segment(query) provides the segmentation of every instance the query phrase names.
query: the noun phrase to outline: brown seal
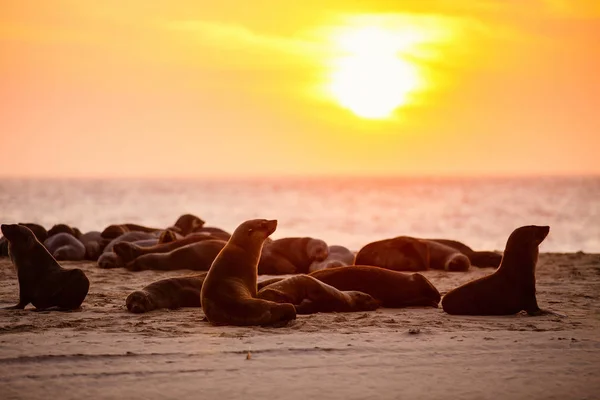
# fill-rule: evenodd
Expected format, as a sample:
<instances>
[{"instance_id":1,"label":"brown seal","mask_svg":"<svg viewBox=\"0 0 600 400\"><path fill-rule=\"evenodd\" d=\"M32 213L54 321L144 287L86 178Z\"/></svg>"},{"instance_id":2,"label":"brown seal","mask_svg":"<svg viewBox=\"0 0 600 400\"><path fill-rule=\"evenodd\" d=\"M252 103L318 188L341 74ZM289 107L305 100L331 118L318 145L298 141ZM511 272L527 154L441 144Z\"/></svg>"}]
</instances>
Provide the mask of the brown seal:
<instances>
[{"instance_id":1,"label":"brown seal","mask_svg":"<svg viewBox=\"0 0 600 400\"><path fill-rule=\"evenodd\" d=\"M350 265L354 263L355 254L347 248L343 246L337 245L330 245L329 248L328 255L326 259L322 261L315 261L310 265L308 273L323 269L332 268Z\"/></svg>"},{"instance_id":2,"label":"brown seal","mask_svg":"<svg viewBox=\"0 0 600 400\"><path fill-rule=\"evenodd\" d=\"M135 291L128 295L126 302L127 310L133 313L143 313L162 308L175 309L185 307L200 307L200 292L207 273L203 273L197 275L182 277L163 279L152 283L140 290Z\"/></svg>"},{"instance_id":3,"label":"brown seal","mask_svg":"<svg viewBox=\"0 0 600 400\"><path fill-rule=\"evenodd\" d=\"M125 266L125 264L117 254L112 250L117 243L124 242L133 242L139 246L152 246L157 244L158 240L155 233L133 231L135 232L128 232L110 241L104 248L103 252L98 259L97 263L99 267L105 269L120 268ZM102 239L105 241L109 239Z\"/></svg>"},{"instance_id":4,"label":"brown seal","mask_svg":"<svg viewBox=\"0 0 600 400\"><path fill-rule=\"evenodd\" d=\"M207 234L219 239L223 240L227 240L226 241L230 239L231 235L230 233L220 228L214 227L206 227L205 226L196 229L192 232L195 233Z\"/></svg>"},{"instance_id":5,"label":"brown seal","mask_svg":"<svg viewBox=\"0 0 600 400\"><path fill-rule=\"evenodd\" d=\"M427 245L429 262L428 268L433 269L449 271L467 271L471 265L469 258L464 254L455 248L443 244L435 241L420 239L420 240Z\"/></svg>"},{"instance_id":6,"label":"brown seal","mask_svg":"<svg viewBox=\"0 0 600 400\"><path fill-rule=\"evenodd\" d=\"M314 262L322 261L327 258L329 249L326 243L322 240L309 237L293 237L274 240L264 246L258 268L259 274L269 274L273 275L288 274L308 273L310 265Z\"/></svg>"},{"instance_id":7,"label":"brown seal","mask_svg":"<svg viewBox=\"0 0 600 400\"><path fill-rule=\"evenodd\" d=\"M57 234L62 233L67 233L72 235L77 238L81 237L81 233L79 229L65 224L55 224L47 233L47 237L51 237Z\"/></svg>"},{"instance_id":8,"label":"brown seal","mask_svg":"<svg viewBox=\"0 0 600 400\"><path fill-rule=\"evenodd\" d=\"M9 242L9 253L17 273L19 284L19 303L8 309L23 309L30 303L39 310L55 308L63 310L71 310L79 308L87 295L89 288L89 280L81 269L63 269L42 244L36 238L32 231L25 226L17 225L3 225L0 228Z\"/></svg>"},{"instance_id":9,"label":"brown seal","mask_svg":"<svg viewBox=\"0 0 600 400\"><path fill-rule=\"evenodd\" d=\"M257 297L263 299L279 303L289 303L294 304L297 314L310 314L320 312L344 312L371 311L377 309L381 303L369 295L359 291L341 291L308 275L297 275L282 280L265 287L258 292Z\"/></svg>"},{"instance_id":10,"label":"brown seal","mask_svg":"<svg viewBox=\"0 0 600 400\"><path fill-rule=\"evenodd\" d=\"M182 214L177 220L174 225L176 229L181 235L186 236L193 232L197 229L201 229L204 225L205 221L198 217L192 214Z\"/></svg>"},{"instance_id":11,"label":"brown seal","mask_svg":"<svg viewBox=\"0 0 600 400\"><path fill-rule=\"evenodd\" d=\"M549 233L549 226L521 226L513 231L507 241L500 266L494 273L467 283L448 292L442 299L442 306L445 312L456 315L506 315L515 314L523 310L532 315L538 315L551 312L540 310L536 301L535 270L539 252L539 246Z\"/></svg>"},{"instance_id":12,"label":"brown seal","mask_svg":"<svg viewBox=\"0 0 600 400\"><path fill-rule=\"evenodd\" d=\"M397 271L420 271L427 270L429 266L429 252L427 244L418 239L406 236L399 236L394 238L382 240L370 243L361 248L357 254L354 263L356 265L365 265L376 266L387 269Z\"/></svg>"},{"instance_id":13,"label":"brown seal","mask_svg":"<svg viewBox=\"0 0 600 400\"><path fill-rule=\"evenodd\" d=\"M208 321L215 325L235 325L239 326L258 325L277 325L284 324L296 318L295 307L291 304L280 304L257 298L257 271L263 245L268 236L276 230L277 220L254 219L246 221L238 226L230 239L214 261L206 277L201 292L201 305Z\"/></svg>"},{"instance_id":14,"label":"brown seal","mask_svg":"<svg viewBox=\"0 0 600 400\"><path fill-rule=\"evenodd\" d=\"M398 308L412 306L428 306L437 307L441 297L438 291L429 280L419 273L409 274L372 266L347 266L316 271L308 275L342 291L359 291L370 295L381 302L381 307L392 308ZM280 280L281 278L275 278L263 281L258 284L259 291Z\"/></svg>"},{"instance_id":15,"label":"brown seal","mask_svg":"<svg viewBox=\"0 0 600 400\"><path fill-rule=\"evenodd\" d=\"M126 242L119 242L114 245L113 249L126 264L141 256L146 254L159 253L166 253L190 244L208 240L218 240L218 238L207 234L197 233L192 233L192 234L168 243L159 243L155 245L146 247L139 246L134 243Z\"/></svg>"},{"instance_id":16,"label":"brown seal","mask_svg":"<svg viewBox=\"0 0 600 400\"><path fill-rule=\"evenodd\" d=\"M206 240L181 247L166 253L156 253L146 254L136 258L132 261L125 264L125 268L131 271L152 270L177 270L186 269L200 271L208 271L216 257L223 248L227 242L220 240ZM118 243L115 248L119 245Z\"/></svg>"},{"instance_id":17,"label":"brown seal","mask_svg":"<svg viewBox=\"0 0 600 400\"><path fill-rule=\"evenodd\" d=\"M113 239L118 237L128 232L147 232L145 233L160 232L164 229L153 228L131 223L127 223L125 224L120 224L110 225L104 229L101 233L101 237L108 239Z\"/></svg>"},{"instance_id":18,"label":"brown seal","mask_svg":"<svg viewBox=\"0 0 600 400\"><path fill-rule=\"evenodd\" d=\"M103 252L105 245L107 244L101 236L101 233L98 231L91 231L81 235L79 239L85 247L85 260L97 261L100 256Z\"/></svg>"},{"instance_id":19,"label":"brown seal","mask_svg":"<svg viewBox=\"0 0 600 400\"><path fill-rule=\"evenodd\" d=\"M68 233L61 232L57 234L50 236L43 244L57 261L80 261L85 259L86 253L86 249L83 243L79 239Z\"/></svg>"},{"instance_id":20,"label":"brown seal","mask_svg":"<svg viewBox=\"0 0 600 400\"><path fill-rule=\"evenodd\" d=\"M434 241L458 250L469 258L471 265L478 267L490 267L497 268L500 264L502 258L502 254L490 251L476 251L464 244L455 240L445 239L429 239L429 241Z\"/></svg>"}]
</instances>

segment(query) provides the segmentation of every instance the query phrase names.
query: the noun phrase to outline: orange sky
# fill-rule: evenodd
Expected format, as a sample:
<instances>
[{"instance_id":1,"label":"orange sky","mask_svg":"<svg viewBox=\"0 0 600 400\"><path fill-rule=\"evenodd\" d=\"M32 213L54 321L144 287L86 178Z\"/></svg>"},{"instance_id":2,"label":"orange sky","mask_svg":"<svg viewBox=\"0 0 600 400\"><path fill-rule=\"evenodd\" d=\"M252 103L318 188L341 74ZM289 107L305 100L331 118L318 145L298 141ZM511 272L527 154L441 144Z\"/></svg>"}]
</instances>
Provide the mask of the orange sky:
<instances>
[{"instance_id":1,"label":"orange sky","mask_svg":"<svg viewBox=\"0 0 600 400\"><path fill-rule=\"evenodd\" d=\"M178 0L19 0L0 0L0 129L1 141L0 174L7 176L129 176L160 177L366 174L407 175L530 175L600 174L600 3L594 1L518 0L304 1L259 0L255 2ZM418 70L421 84L390 118L377 120L361 118L326 93L340 49L335 43L335 32L350 32L370 24L420 39L397 54Z\"/></svg>"}]
</instances>

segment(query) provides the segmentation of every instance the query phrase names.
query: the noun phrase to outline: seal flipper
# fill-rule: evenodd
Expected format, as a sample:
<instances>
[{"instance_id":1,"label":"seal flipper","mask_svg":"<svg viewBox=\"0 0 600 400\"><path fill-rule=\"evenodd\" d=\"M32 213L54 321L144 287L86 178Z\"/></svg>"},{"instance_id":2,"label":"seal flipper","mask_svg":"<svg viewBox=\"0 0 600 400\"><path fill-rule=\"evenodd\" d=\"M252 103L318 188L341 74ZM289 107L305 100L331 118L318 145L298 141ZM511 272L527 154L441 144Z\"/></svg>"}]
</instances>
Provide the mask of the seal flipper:
<instances>
[{"instance_id":1,"label":"seal flipper","mask_svg":"<svg viewBox=\"0 0 600 400\"><path fill-rule=\"evenodd\" d=\"M299 314L313 314L317 312L318 312L318 306L317 308L315 302L309 299L303 299L301 303L297 305L295 305L296 313Z\"/></svg>"}]
</instances>

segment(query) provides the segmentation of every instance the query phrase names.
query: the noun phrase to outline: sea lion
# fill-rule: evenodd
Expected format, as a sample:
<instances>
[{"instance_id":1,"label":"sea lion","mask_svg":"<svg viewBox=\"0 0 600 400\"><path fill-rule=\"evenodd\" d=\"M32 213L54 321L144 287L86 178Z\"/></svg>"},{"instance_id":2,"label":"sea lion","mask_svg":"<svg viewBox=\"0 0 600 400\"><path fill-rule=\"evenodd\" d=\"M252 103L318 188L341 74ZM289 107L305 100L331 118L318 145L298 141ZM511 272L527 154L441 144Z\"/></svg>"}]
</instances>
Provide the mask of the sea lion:
<instances>
[{"instance_id":1,"label":"sea lion","mask_svg":"<svg viewBox=\"0 0 600 400\"><path fill-rule=\"evenodd\" d=\"M81 235L79 239L83 243L86 252L85 257L86 260L97 261L101 254L103 253L104 247L106 244L99 231L91 231Z\"/></svg>"},{"instance_id":2,"label":"sea lion","mask_svg":"<svg viewBox=\"0 0 600 400\"><path fill-rule=\"evenodd\" d=\"M322 240L309 237L291 237L274 240L265 245L261 257L258 268L259 274L268 274L272 275L289 274L308 273L310 265L314 262L324 261L327 258L329 249L326 243Z\"/></svg>"},{"instance_id":3,"label":"sea lion","mask_svg":"<svg viewBox=\"0 0 600 400\"><path fill-rule=\"evenodd\" d=\"M256 219L246 221L238 226L230 239L214 261L205 279L201 292L201 305L208 321L214 325L234 325L238 326L261 325L277 325L284 324L296 318L296 310L292 304L280 304L257 298L257 278L258 266L264 241L276 230L277 220Z\"/></svg>"},{"instance_id":4,"label":"sea lion","mask_svg":"<svg viewBox=\"0 0 600 400\"><path fill-rule=\"evenodd\" d=\"M60 265L37 239L31 230L24 226L14 224L10 225L2 224L0 229L9 242L9 250L10 256L17 273L19 284L19 303L6 309L24 309L30 302L38 310L57 308L63 310L71 310L79 308L87 295L89 288L89 281L82 269L64 269Z\"/></svg>"},{"instance_id":5,"label":"sea lion","mask_svg":"<svg viewBox=\"0 0 600 400\"><path fill-rule=\"evenodd\" d=\"M359 291L341 291L308 275L297 275L282 280L265 287L257 293L257 297L262 299L280 303L289 303L294 304L297 314L310 314L320 312L344 312L371 311L377 309L380 305L379 301L367 294Z\"/></svg>"},{"instance_id":6,"label":"sea lion","mask_svg":"<svg viewBox=\"0 0 600 400\"><path fill-rule=\"evenodd\" d=\"M193 232L195 229L199 229L203 227L205 223L202 219L192 214L182 214L177 220L174 225L174 227L178 228L180 234L186 236Z\"/></svg>"},{"instance_id":7,"label":"sea lion","mask_svg":"<svg viewBox=\"0 0 600 400\"><path fill-rule=\"evenodd\" d=\"M315 261L310 265L308 273L323 269L332 268L350 265L354 263L355 254L347 248L343 246L337 245L329 246L329 250L328 255L326 259L322 261Z\"/></svg>"},{"instance_id":8,"label":"sea lion","mask_svg":"<svg viewBox=\"0 0 600 400\"><path fill-rule=\"evenodd\" d=\"M43 244L57 261L80 261L85 259L86 249L83 243L72 235L68 233L61 232L49 237Z\"/></svg>"},{"instance_id":9,"label":"sea lion","mask_svg":"<svg viewBox=\"0 0 600 400\"><path fill-rule=\"evenodd\" d=\"M359 291L370 295L381 302L381 307L392 308L399 308L411 306L431 306L437 308L441 297L439 292L428 279L418 273L409 274L372 266L346 266L321 270L313 272L308 275L342 291ZM281 278L275 278L258 283L259 291L274 283L281 281Z\"/></svg>"},{"instance_id":10,"label":"sea lion","mask_svg":"<svg viewBox=\"0 0 600 400\"><path fill-rule=\"evenodd\" d=\"M31 230L39 241L42 243L48 238L48 234L45 228L39 224L31 223L19 223L19 225L25 226ZM4 237L0 237L0 257L9 257L8 250L8 240Z\"/></svg>"},{"instance_id":11,"label":"sea lion","mask_svg":"<svg viewBox=\"0 0 600 400\"><path fill-rule=\"evenodd\" d=\"M490 267L497 268L500 264L502 258L502 254L490 251L475 251L468 246L458 241L446 239L428 239L428 240L440 243L458 250L469 258L471 265L478 267Z\"/></svg>"},{"instance_id":12,"label":"sea lion","mask_svg":"<svg viewBox=\"0 0 600 400\"><path fill-rule=\"evenodd\" d=\"M524 310L530 315L539 315L553 312L541 310L537 304L535 282L535 269L539 252L539 246L549 233L549 226L539 226L531 225L517 228L509 235L499 268L490 275L474 280L452 290L445 295L442 300L442 306L445 312L455 315L506 315L515 314Z\"/></svg>"},{"instance_id":13,"label":"sea lion","mask_svg":"<svg viewBox=\"0 0 600 400\"><path fill-rule=\"evenodd\" d=\"M47 231L47 237L51 237L57 234L62 233L66 233L70 234L75 237L78 238L82 235L79 229L65 224L55 224L51 229Z\"/></svg>"},{"instance_id":14,"label":"sea lion","mask_svg":"<svg viewBox=\"0 0 600 400\"><path fill-rule=\"evenodd\" d=\"M181 247L167 253L156 253L146 254L136 258L132 261L125 264L125 268L131 271L152 270L176 270L187 269L199 271L208 271L216 257L226 244L226 242L221 240L206 240Z\"/></svg>"},{"instance_id":15,"label":"sea lion","mask_svg":"<svg viewBox=\"0 0 600 400\"><path fill-rule=\"evenodd\" d=\"M160 253L166 253L190 244L208 240L219 240L218 238L207 234L199 233L192 233L192 234L168 243L158 243L153 246L144 247L138 246L135 243L123 242L116 243L113 248L114 252L118 254L125 263L128 263L145 254Z\"/></svg>"},{"instance_id":16,"label":"sea lion","mask_svg":"<svg viewBox=\"0 0 600 400\"><path fill-rule=\"evenodd\" d=\"M427 245L429 262L428 268L433 269L451 271L467 271L471 265L469 258L464 254L455 248L443 244L435 241L419 239Z\"/></svg>"},{"instance_id":17,"label":"sea lion","mask_svg":"<svg viewBox=\"0 0 600 400\"><path fill-rule=\"evenodd\" d=\"M118 237L128 232L143 232L147 233L158 232L162 231L164 229L153 228L131 223L127 223L125 224L120 224L110 225L104 229L101 233L101 237L108 239L113 239Z\"/></svg>"},{"instance_id":18,"label":"sea lion","mask_svg":"<svg viewBox=\"0 0 600 400\"><path fill-rule=\"evenodd\" d=\"M200 307L200 292L207 273L184 277L168 278L153 282L142 289L129 294L126 300L126 306L129 311L133 313L142 313L162 308L175 309L185 307Z\"/></svg>"},{"instance_id":19,"label":"sea lion","mask_svg":"<svg viewBox=\"0 0 600 400\"><path fill-rule=\"evenodd\" d=\"M397 271L420 271L427 270L429 266L429 252L427 243L415 238L406 236L399 236L394 238L382 240L370 243L361 248L356 255L354 262L355 265L369 265Z\"/></svg>"},{"instance_id":20,"label":"sea lion","mask_svg":"<svg viewBox=\"0 0 600 400\"><path fill-rule=\"evenodd\" d=\"M193 230L193 233L201 233L208 234L222 240L226 240L226 241L230 239L231 235L230 233L220 228L202 226L204 227L197 228Z\"/></svg>"},{"instance_id":21,"label":"sea lion","mask_svg":"<svg viewBox=\"0 0 600 400\"><path fill-rule=\"evenodd\" d=\"M152 246L157 244L158 240L155 233L139 232L128 232L110 241L105 247L103 252L98 259L97 263L99 267L105 269L120 268L125 267L125 263L123 261L113 250L114 246L118 243L123 242L133 242L138 246ZM103 239L104 241L109 239Z\"/></svg>"}]
</instances>

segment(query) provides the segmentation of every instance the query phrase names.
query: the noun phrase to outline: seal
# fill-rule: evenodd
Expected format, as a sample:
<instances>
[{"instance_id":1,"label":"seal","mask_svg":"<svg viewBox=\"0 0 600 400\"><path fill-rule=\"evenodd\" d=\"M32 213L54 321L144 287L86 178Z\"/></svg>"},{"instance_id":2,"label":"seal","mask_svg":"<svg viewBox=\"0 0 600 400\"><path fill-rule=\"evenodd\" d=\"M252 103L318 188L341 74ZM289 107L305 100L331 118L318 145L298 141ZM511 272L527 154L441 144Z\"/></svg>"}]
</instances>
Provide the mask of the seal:
<instances>
[{"instance_id":1,"label":"seal","mask_svg":"<svg viewBox=\"0 0 600 400\"><path fill-rule=\"evenodd\" d=\"M86 260L97 261L103 251L106 244L101 236L101 233L98 231L91 231L81 235L79 239L84 246L86 251L85 258Z\"/></svg>"},{"instance_id":2,"label":"seal","mask_svg":"<svg viewBox=\"0 0 600 400\"><path fill-rule=\"evenodd\" d=\"M309 237L292 237L273 240L272 242L265 244L258 268L259 274L267 274L274 275L289 274L308 273L310 265L314 262L320 262L327 258L329 249L326 243L322 240L316 239Z\"/></svg>"},{"instance_id":3,"label":"seal","mask_svg":"<svg viewBox=\"0 0 600 400\"><path fill-rule=\"evenodd\" d=\"M164 229L153 228L131 223L124 224L110 225L104 229L101 233L101 237L108 239L113 239L118 237L128 232L143 232L147 233L156 232L160 232Z\"/></svg>"},{"instance_id":4,"label":"seal","mask_svg":"<svg viewBox=\"0 0 600 400\"><path fill-rule=\"evenodd\" d=\"M257 271L263 245L266 239L276 230L277 220L256 219L246 221L238 226L230 239L214 261L205 279L201 292L201 303L205 316L212 325L234 325L239 326L262 325L278 325L285 324L296 318L296 310L292 304L280 304L257 298Z\"/></svg>"},{"instance_id":5,"label":"seal","mask_svg":"<svg viewBox=\"0 0 600 400\"><path fill-rule=\"evenodd\" d=\"M136 313L143 313L163 308L174 309L185 307L200 307L200 292L207 273L184 277L169 278L156 281L139 290L132 292L126 299L126 306L129 312Z\"/></svg>"},{"instance_id":6,"label":"seal","mask_svg":"<svg viewBox=\"0 0 600 400\"><path fill-rule=\"evenodd\" d=\"M146 254L136 258L132 261L125 264L125 268L131 271L152 270L161 270L165 271L186 269L200 271L208 271L219 252L223 249L227 242L220 240L206 240L181 247L167 253L156 253Z\"/></svg>"},{"instance_id":7,"label":"seal","mask_svg":"<svg viewBox=\"0 0 600 400\"><path fill-rule=\"evenodd\" d=\"M85 259L86 249L83 243L79 239L68 233L63 232L50 236L43 244L57 261L80 261Z\"/></svg>"},{"instance_id":8,"label":"seal","mask_svg":"<svg viewBox=\"0 0 600 400\"><path fill-rule=\"evenodd\" d=\"M497 268L500 264L502 258L502 254L490 251L476 251L464 244L455 240L445 239L427 239L430 241L437 242L458 250L469 258L471 265L482 268L487 267Z\"/></svg>"},{"instance_id":9,"label":"seal","mask_svg":"<svg viewBox=\"0 0 600 400\"><path fill-rule=\"evenodd\" d=\"M50 237L55 235L59 233L66 233L70 234L78 239L81 234L80 230L74 227L64 224L55 224L51 229L47 231L47 237Z\"/></svg>"},{"instance_id":10,"label":"seal","mask_svg":"<svg viewBox=\"0 0 600 400\"><path fill-rule=\"evenodd\" d=\"M179 238L177 233L173 230L169 229L162 231L160 235L158 240L158 244L163 244L172 242L178 239Z\"/></svg>"},{"instance_id":11,"label":"seal","mask_svg":"<svg viewBox=\"0 0 600 400\"><path fill-rule=\"evenodd\" d=\"M193 232L197 229L203 228L205 221L198 217L192 214L182 214L177 220L174 225L177 229L181 235L186 236Z\"/></svg>"},{"instance_id":12,"label":"seal","mask_svg":"<svg viewBox=\"0 0 600 400\"><path fill-rule=\"evenodd\" d=\"M202 233L192 233L192 234L168 243L159 243L155 245L146 247L139 246L134 243L124 242L116 243L113 248L114 251L126 264L145 254L160 253L166 253L190 244L208 240L220 240L220 239L211 235Z\"/></svg>"},{"instance_id":13,"label":"seal","mask_svg":"<svg viewBox=\"0 0 600 400\"><path fill-rule=\"evenodd\" d=\"M429 258L429 263L428 268L433 269L451 271L467 271L471 265L469 258L464 254L455 248L443 244L436 241L421 239L420 240L427 245L427 247Z\"/></svg>"},{"instance_id":14,"label":"seal","mask_svg":"<svg viewBox=\"0 0 600 400\"><path fill-rule=\"evenodd\" d=\"M128 232L110 241L105 247L103 252L98 259L97 263L99 267L105 269L120 268L125 266L125 264L117 254L112 250L117 243L124 242L133 242L140 246L152 246L158 244L158 239L155 233L141 232L135 231L133 232Z\"/></svg>"},{"instance_id":15,"label":"seal","mask_svg":"<svg viewBox=\"0 0 600 400\"><path fill-rule=\"evenodd\" d=\"M350 265L354 263L355 254L347 248L343 246L337 245L333 245L329 247L328 255L326 259L322 261L314 261L309 267L308 273L323 269L332 268Z\"/></svg>"},{"instance_id":16,"label":"seal","mask_svg":"<svg viewBox=\"0 0 600 400\"><path fill-rule=\"evenodd\" d=\"M32 223L19 223L19 225L25 226L31 230L39 241L43 243L48 237L48 233L44 227L38 224ZM8 250L8 240L4 237L0 237L0 257L9 257Z\"/></svg>"},{"instance_id":17,"label":"seal","mask_svg":"<svg viewBox=\"0 0 600 400\"><path fill-rule=\"evenodd\" d=\"M82 269L64 269L60 265L37 239L31 230L24 226L14 224L8 225L2 224L0 229L9 242L9 253L17 273L19 285L19 303L7 309L23 309L30 303L38 310L56 308L62 310L71 310L79 308L87 295L89 288L89 281Z\"/></svg>"},{"instance_id":18,"label":"seal","mask_svg":"<svg viewBox=\"0 0 600 400\"><path fill-rule=\"evenodd\" d=\"M371 311L377 309L381 303L371 296L365 293L357 291L341 291L308 275L297 275L282 280L265 287L257 293L257 297L266 300L272 301L278 303L289 303L294 304L297 314L310 314L320 312L344 312Z\"/></svg>"},{"instance_id":19,"label":"seal","mask_svg":"<svg viewBox=\"0 0 600 400\"><path fill-rule=\"evenodd\" d=\"M445 295L442 300L442 307L446 313L456 315L512 315L524 310L530 315L559 314L540 309L536 301L535 270L539 252L539 246L549 233L549 226L540 226L530 225L517 228L510 235L507 241L500 266L494 273L467 283L452 290Z\"/></svg>"},{"instance_id":20,"label":"seal","mask_svg":"<svg viewBox=\"0 0 600 400\"><path fill-rule=\"evenodd\" d=\"M411 306L429 306L437 308L441 297L439 292L431 282L421 274L417 273L409 274L372 266L347 266L316 271L308 275L342 291L359 291L370 295L381 302L381 307L392 308L399 308ZM263 281L258 284L259 290L281 281L281 277Z\"/></svg>"},{"instance_id":21,"label":"seal","mask_svg":"<svg viewBox=\"0 0 600 400\"><path fill-rule=\"evenodd\" d=\"M214 227L202 227L194 230L193 233L199 233L208 234L214 237L222 240L226 240L226 241L230 239L231 235L230 233L222 229Z\"/></svg>"},{"instance_id":22,"label":"seal","mask_svg":"<svg viewBox=\"0 0 600 400\"><path fill-rule=\"evenodd\" d=\"M375 266L396 271L421 271L429 269L429 250L427 244L415 238L406 236L399 236L394 238L382 240L370 243L361 248L357 254L354 263L356 265L364 265Z\"/></svg>"}]
</instances>

